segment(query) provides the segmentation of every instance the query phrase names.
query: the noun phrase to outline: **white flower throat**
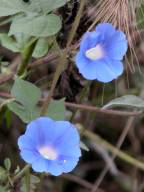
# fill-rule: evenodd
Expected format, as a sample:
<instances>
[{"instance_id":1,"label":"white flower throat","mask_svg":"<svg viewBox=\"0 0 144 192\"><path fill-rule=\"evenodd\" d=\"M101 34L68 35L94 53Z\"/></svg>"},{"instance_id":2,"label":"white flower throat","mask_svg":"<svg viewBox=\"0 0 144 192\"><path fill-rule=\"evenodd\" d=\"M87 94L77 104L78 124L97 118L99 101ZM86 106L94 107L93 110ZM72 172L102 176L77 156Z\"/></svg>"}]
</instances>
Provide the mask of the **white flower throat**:
<instances>
[{"instance_id":1,"label":"white flower throat","mask_svg":"<svg viewBox=\"0 0 144 192\"><path fill-rule=\"evenodd\" d=\"M101 45L99 44L97 45L96 46L96 47L90 49L85 52L86 57L92 60L94 60L101 59L104 55L104 51Z\"/></svg>"},{"instance_id":2,"label":"white flower throat","mask_svg":"<svg viewBox=\"0 0 144 192\"><path fill-rule=\"evenodd\" d=\"M53 149L53 148L45 146L44 146L39 149L39 153L45 158L49 160L53 160L57 159L57 154L56 150Z\"/></svg>"}]
</instances>

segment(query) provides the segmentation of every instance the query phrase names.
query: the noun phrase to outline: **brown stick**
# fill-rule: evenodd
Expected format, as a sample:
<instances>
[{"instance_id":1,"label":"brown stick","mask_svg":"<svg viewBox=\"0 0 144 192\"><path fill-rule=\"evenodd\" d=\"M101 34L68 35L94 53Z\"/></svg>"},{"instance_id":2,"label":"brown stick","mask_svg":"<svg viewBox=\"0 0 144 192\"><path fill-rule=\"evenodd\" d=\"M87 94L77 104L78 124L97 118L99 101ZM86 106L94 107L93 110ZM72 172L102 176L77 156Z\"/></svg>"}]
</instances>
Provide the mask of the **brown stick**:
<instances>
[{"instance_id":1,"label":"brown stick","mask_svg":"<svg viewBox=\"0 0 144 192\"><path fill-rule=\"evenodd\" d=\"M143 112L139 111L130 112L128 111L123 111L108 109L103 109L92 106L82 104L78 104L67 102L65 102L65 106L68 107L76 108L80 110L83 110L92 112L101 113L109 115L113 115L124 116L137 116L141 114Z\"/></svg>"}]
</instances>

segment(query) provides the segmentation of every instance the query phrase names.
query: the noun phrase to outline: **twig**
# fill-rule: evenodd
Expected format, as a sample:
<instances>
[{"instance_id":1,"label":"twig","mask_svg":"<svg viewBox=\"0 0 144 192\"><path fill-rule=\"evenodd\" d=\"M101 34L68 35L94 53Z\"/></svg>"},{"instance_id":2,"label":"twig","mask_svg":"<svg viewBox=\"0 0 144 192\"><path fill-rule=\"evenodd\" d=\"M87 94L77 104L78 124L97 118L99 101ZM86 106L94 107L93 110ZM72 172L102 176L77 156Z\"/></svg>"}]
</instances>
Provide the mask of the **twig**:
<instances>
[{"instance_id":1,"label":"twig","mask_svg":"<svg viewBox=\"0 0 144 192\"><path fill-rule=\"evenodd\" d=\"M81 104L77 104L68 102L65 102L65 106L68 107L69 107L81 110L88 111L92 112L105 114L108 115L124 116L128 117L129 116L137 116L141 115L142 111L137 111L131 112L127 111L123 111L108 109L103 109L96 107L88 105ZM0 97L3 97L8 99L12 98L10 94L6 92L0 92ZM41 99L40 102L44 103L45 101L45 99Z\"/></svg>"},{"instance_id":2,"label":"twig","mask_svg":"<svg viewBox=\"0 0 144 192\"><path fill-rule=\"evenodd\" d=\"M92 189L93 186L94 185L89 182L75 175L69 174L64 175L60 176L65 179L71 180L72 181L88 189Z\"/></svg>"},{"instance_id":3,"label":"twig","mask_svg":"<svg viewBox=\"0 0 144 192\"><path fill-rule=\"evenodd\" d=\"M53 94L54 91L58 80L65 65L67 58L67 53L69 50L69 46L70 46L73 39L76 33L77 29L79 25L80 20L82 15L82 12L84 8L86 1L87 0L81 0L80 2L80 6L74 22L72 26L72 29L71 29L69 37L67 42L66 49L67 50L61 51L61 50L58 45L56 40L55 43L55 44L57 48L59 51L60 61L56 69L56 72L55 72L51 87L49 94L42 107L41 114L42 115L43 115L47 112L49 104L52 98Z\"/></svg>"},{"instance_id":4,"label":"twig","mask_svg":"<svg viewBox=\"0 0 144 192\"><path fill-rule=\"evenodd\" d=\"M67 43L67 47L66 45L67 49L71 44L74 38L79 25L80 21L84 8L87 1L88 0L80 0L80 4L78 12L74 22L72 26L72 29L71 29Z\"/></svg>"},{"instance_id":5,"label":"twig","mask_svg":"<svg viewBox=\"0 0 144 192\"><path fill-rule=\"evenodd\" d=\"M97 143L101 145L110 152L114 155L118 157L122 160L144 171L144 162L142 162L127 154L123 152L105 140L101 138L101 137L96 134L93 133L93 132L86 130L83 133L83 135L92 141Z\"/></svg>"},{"instance_id":6,"label":"twig","mask_svg":"<svg viewBox=\"0 0 144 192\"><path fill-rule=\"evenodd\" d=\"M48 97L47 97L42 106L41 113L41 115L43 115L47 112L49 104L52 98L57 82L60 76L65 64L66 58L66 51L64 52L61 51L57 43L56 44L56 40L55 42L57 47L57 48L59 51L60 60L57 66L54 76L51 87L51 89L50 89Z\"/></svg>"},{"instance_id":7,"label":"twig","mask_svg":"<svg viewBox=\"0 0 144 192\"><path fill-rule=\"evenodd\" d=\"M80 109L78 110L83 110L92 112L101 113L109 115L113 115L124 116L137 116L141 114L143 112L141 111L136 111L132 112L124 111L115 110L107 109L103 109L92 106L82 104L78 104L67 102L65 102L65 106Z\"/></svg>"},{"instance_id":8,"label":"twig","mask_svg":"<svg viewBox=\"0 0 144 192\"><path fill-rule=\"evenodd\" d=\"M132 127L135 120L135 117L130 117L127 121L126 125L120 137L119 138L119 139L116 145L117 148L120 149L129 131ZM109 169L109 167L107 164L101 173L99 177L96 181L91 191L92 192L96 192L98 189L100 185L107 173ZM112 156L112 160L114 160L116 158L116 154Z\"/></svg>"},{"instance_id":9,"label":"twig","mask_svg":"<svg viewBox=\"0 0 144 192\"><path fill-rule=\"evenodd\" d=\"M28 65L28 69L32 69L43 64L49 63L51 61L58 58L58 54L56 53L51 53L46 56L36 60L37 61L34 61Z\"/></svg>"}]
</instances>

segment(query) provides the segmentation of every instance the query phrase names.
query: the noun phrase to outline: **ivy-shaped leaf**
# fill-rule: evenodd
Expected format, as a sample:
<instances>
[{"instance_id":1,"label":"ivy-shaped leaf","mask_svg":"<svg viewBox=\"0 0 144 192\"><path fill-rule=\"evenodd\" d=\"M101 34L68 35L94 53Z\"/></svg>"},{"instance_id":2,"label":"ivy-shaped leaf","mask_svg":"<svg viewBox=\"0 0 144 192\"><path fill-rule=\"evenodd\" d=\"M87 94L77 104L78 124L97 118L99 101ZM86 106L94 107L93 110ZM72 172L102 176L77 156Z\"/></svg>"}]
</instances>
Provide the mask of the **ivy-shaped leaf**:
<instances>
[{"instance_id":1,"label":"ivy-shaped leaf","mask_svg":"<svg viewBox=\"0 0 144 192\"><path fill-rule=\"evenodd\" d=\"M16 79L11 91L11 95L17 99L15 100L19 102L24 106L25 106L30 109L34 107L37 103L39 100L41 96L41 92L40 89L33 84L31 83L18 78Z\"/></svg>"},{"instance_id":2,"label":"ivy-shaped leaf","mask_svg":"<svg viewBox=\"0 0 144 192\"><path fill-rule=\"evenodd\" d=\"M38 108L36 107L28 108L21 105L15 102L12 102L7 105L9 109L10 110L16 114L23 122L28 123L33 120L39 117L40 116L40 112Z\"/></svg>"},{"instance_id":3,"label":"ivy-shaped leaf","mask_svg":"<svg viewBox=\"0 0 144 192\"><path fill-rule=\"evenodd\" d=\"M40 116L40 111L38 107L36 106L40 98L41 94L40 89L31 83L18 78L16 79L11 91L11 95L17 100L11 102L7 105L9 109L21 118L23 122L27 123Z\"/></svg>"},{"instance_id":4,"label":"ivy-shaped leaf","mask_svg":"<svg viewBox=\"0 0 144 192\"><path fill-rule=\"evenodd\" d=\"M66 113L65 105L64 103L65 99L60 99L62 100L52 100L48 108L48 111L47 116L55 120L64 120L65 118L65 111Z\"/></svg>"}]
</instances>

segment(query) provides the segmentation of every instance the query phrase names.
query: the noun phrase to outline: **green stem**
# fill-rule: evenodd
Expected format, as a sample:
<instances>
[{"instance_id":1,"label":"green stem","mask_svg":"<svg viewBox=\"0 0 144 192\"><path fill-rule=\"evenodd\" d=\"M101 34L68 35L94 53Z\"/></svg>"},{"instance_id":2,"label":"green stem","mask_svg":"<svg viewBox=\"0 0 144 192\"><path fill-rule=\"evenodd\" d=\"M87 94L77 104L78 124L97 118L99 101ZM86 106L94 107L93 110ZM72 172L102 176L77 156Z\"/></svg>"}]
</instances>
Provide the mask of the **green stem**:
<instances>
[{"instance_id":1,"label":"green stem","mask_svg":"<svg viewBox=\"0 0 144 192\"><path fill-rule=\"evenodd\" d=\"M18 76L22 76L26 71L29 61L30 60L36 45L37 41L37 39L33 39L32 42L29 42L31 43L27 46L26 47L23 52L22 55L22 61L19 66L18 69L17 74Z\"/></svg>"},{"instance_id":2,"label":"green stem","mask_svg":"<svg viewBox=\"0 0 144 192\"><path fill-rule=\"evenodd\" d=\"M31 166L29 164L25 165L25 167L13 178L13 182L14 182L22 177L27 171L28 170L29 170Z\"/></svg>"},{"instance_id":3,"label":"green stem","mask_svg":"<svg viewBox=\"0 0 144 192\"><path fill-rule=\"evenodd\" d=\"M30 192L30 168L28 168L25 173L25 182L26 188L26 192Z\"/></svg>"},{"instance_id":4,"label":"green stem","mask_svg":"<svg viewBox=\"0 0 144 192\"><path fill-rule=\"evenodd\" d=\"M64 67L66 60L66 54L65 51L61 57L60 55L60 61L56 69L56 72L55 72L51 87L50 91L48 96L43 104L41 111L41 115L45 115L47 113L48 107L53 95L53 93L55 89L57 82Z\"/></svg>"},{"instance_id":5,"label":"green stem","mask_svg":"<svg viewBox=\"0 0 144 192\"><path fill-rule=\"evenodd\" d=\"M130 164L144 171L144 162L142 162L134 158L123 152L117 148L113 146L113 145L106 141L96 134L95 134L90 131L85 130L83 134L89 139L94 142L97 143L99 143L101 145L110 152L118 157L129 164Z\"/></svg>"}]
</instances>

